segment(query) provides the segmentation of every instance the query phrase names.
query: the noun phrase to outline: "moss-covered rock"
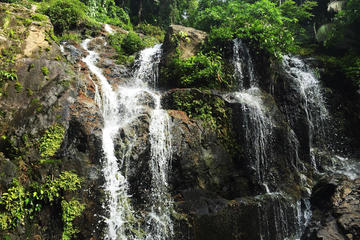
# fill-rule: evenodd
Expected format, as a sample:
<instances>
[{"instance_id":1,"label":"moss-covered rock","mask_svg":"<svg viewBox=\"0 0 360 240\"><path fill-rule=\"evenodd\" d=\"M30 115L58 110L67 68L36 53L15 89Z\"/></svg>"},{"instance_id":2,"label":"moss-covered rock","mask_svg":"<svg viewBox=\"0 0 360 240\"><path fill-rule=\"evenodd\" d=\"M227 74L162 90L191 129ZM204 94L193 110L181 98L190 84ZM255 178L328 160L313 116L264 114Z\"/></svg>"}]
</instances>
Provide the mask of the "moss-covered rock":
<instances>
[{"instance_id":1,"label":"moss-covered rock","mask_svg":"<svg viewBox=\"0 0 360 240\"><path fill-rule=\"evenodd\" d=\"M193 28L186 27L179 25L170 25L167 31L165 38L163 47L164 51L162 60L164 65L168 65L175 54L179 53L181 59L189 58L196 55L207 38L207 33Z\"/></svg>"}]
</instances>

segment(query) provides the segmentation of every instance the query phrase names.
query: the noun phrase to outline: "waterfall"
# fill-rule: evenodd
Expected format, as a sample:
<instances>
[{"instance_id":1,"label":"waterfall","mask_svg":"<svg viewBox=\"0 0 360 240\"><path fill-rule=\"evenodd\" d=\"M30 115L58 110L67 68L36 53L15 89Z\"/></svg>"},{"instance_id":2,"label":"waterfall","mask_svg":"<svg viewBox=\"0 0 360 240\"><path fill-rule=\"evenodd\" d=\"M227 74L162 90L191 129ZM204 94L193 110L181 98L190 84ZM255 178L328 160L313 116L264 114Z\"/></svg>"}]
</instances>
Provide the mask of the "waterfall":
<instances>
[{"instance_id":1,"label":"waterfall","mask_svg":"<svg viewBox=\"0 0 360 240\"><path fill-rule=\"evenodd\" d=\"M94 51L89 50L88 45L91 39L87 39L82 43L82 47L89 53L83 60L87 65L89 69L97 78L100 82L102 94L102 113L104 121L103 133L102 137L103 145L102 145L104 153L103 172L105 179L105 184L104 188L107 193L108 200L107 205L109 216L106 220L108 231L104 239L117 239L117 235L123 240L125 235L124 230L124 226L127 222L128 217L132 215L132 210L129 204L129 197L127 193L128 189L128 184L125 177L121 174L114 151L114 140L115 134L120 130L120 122L118 102L118 96L102 73L101 69L96 66L96 62L98 58L98 54Z\"/></svg>"},{"instance_id":2,"label":"waterfall","mask_svg":"<svg viewBox=\"0 0 360 240\"><path fill-rule=\"evenodd\" d=\"M160 109L160 97L154 111L152 113L152 117L149 129L150 129L151 155L150 169L153 174L152 178L150 199L151 205L151 211L147 218L147 230L150 234L146 236L146 240L160 240L167 239L168 237L173 235L173 228L171 218L172 202L167 190L168 186L168 172L170 172L171 147L170 122L169 116L164 110Z\"/></svg>"},{"instance_id":3,"label":"waterfall","mask_svg":"<svg viewBox=\"0 0 360 240\"><path fill-rule=\"evenodd\" d=\"M107 229L104 239L119 240L131 239L138 240L144 239L164 240L168 239L174 234L171 220L172 206L171 196L168 192L168 174L171 162L171 144L170 121L167 112L161 109L160 99L161 95L150 87L156 84L158 72L157 68L161 54L161 45L143 50L135 63L136 69L131 80L120 85L116 88L111 85L96 64L99 57L96 51L90 51L88 45L91 39L86 39L81 45L89 54L83 59L92 74L97 77L99 85L95 89L100 89L101 101L98 105L102 110L102 114L104 121L103 133L102 137L104 154L103 165L103 172L105 180L104 189L107 195L107 200L104 207L108 210L108 214L105 218ZM126 162L130 159L129 155L136 140L136 135L127 142L125 151L120 153L120 159L115 153L115 138L119 135L119 131L129 125L146 111L150 111L150 124L149 128L150 154L149 169L151 177L151 188L147 197L146 209L138 213L131 204L132 198L128 193L130 187L126 175Z\"/></svg>"},{"instance_id":4,"label":"waterfall","mask_svg":"<svg viewBox=\"0 0 360 240\"><path fill-rule=\"evenodd\" d=\"M237 80L239 89L243 89L247 87L244 86L253 87L257 87L257 84L258 85L253 62L249 49L246 45L241 39L233 39L233 56L234 74L234 78Z\"/></svg>"},{"instance_id":5,"label":"waterfall","mask_svg":"<svg viewBox=\"0 0 360 240\"><path fill-rule=\"evenodd\" d=\"M233 52L234 78L238 81L239 91L227 94L224 96L227 101L241 103L243 112L243 127L245 131L245 135L248 152L248 156L251 160L252 166L256 171L257 179L260 184L263 185L267 192L269 190L266 181L266 177L268 162L267 162L270 158L268 154L270 146L269 145L271 139L272 129L272 122L270 118L266 113L266 108L262 99L262 92L258 87L258 83L252 58L249 49L241 39L233 39Z\"/></svg>"},{"instance_id":6,"label":"waterfall","mask_svg":"<svg viewBox=\"0 0 360 240\"><path fill-rule=\"evenodd\" d=\"M300 59L296 57L284 56L283 59L283 66L285 71L291 76L291 80L294 81L297 86L298 93L304 103L304 108L309 127L310 147L312 148L314 143L317 141L319 144L325 137L325 124L328 117L328 113L323 95L322 94L321 87L319 81L316 77L314 72ZM316 169L316 164L313 159L313 164Z\"/></svg>"},{"instance_id":7,"label":"waterfall","mask_svg":"<svg viewBox=\"0 0 360 240\"><path fill-rule=\"evenodd\" d=\"M247 147L249 150L248 156L251 160L253 167L255 168L258 182L264 185L266 191L269 191L266 182L266 173L268 170L268 157L269 143L271 139L272 120L266 114L266 110L262 99L261 98L261 89L254 87L245 90L232 93L227 95L226 98L229 102L237 102L242 104L243 120L243 127L245 131L245 136Z\"/></svg>"},{"instance_id":8,"label":"waterfall","mask_svg":"<svg viewBox=\"0 0 360 240\"><path fill-rule=\"evenodd\" d=\"M258 208L260 219L259 229L260 239L266 240L271 239L283 240L284 239L299 239L311 217L310 203L308 199L299 200L295 203L291 204L292 200L283 196L283 193L271 192L267 183L268 174L273 156L271 154L271 142L274 125L265 105L263 100L264 96L262 91L259 88L259 84L256 76L254 64L248 48L239 38L233 41L233 54L234 76L238 83L239 89L237 92L229 93L224 96L227 101L241 103L243 120L243 126L247 148L247 156L255 171L258 183L264 186L266 193L256 197L267 199ZM324 99L321 93L320 85L313 72L308 68L304 62L297 58L285 56L283 62L288 72L292 76L298 87L298 92L304 104L306 115L312 135L319 134L320 137L324 136L324 124L328 115L326 108ZM299 143L295 134L291 129L288 129L287 137L289 148L289 158L296 169L302 167L298 154L298 147Z\"/></svg>"}]
</instances>

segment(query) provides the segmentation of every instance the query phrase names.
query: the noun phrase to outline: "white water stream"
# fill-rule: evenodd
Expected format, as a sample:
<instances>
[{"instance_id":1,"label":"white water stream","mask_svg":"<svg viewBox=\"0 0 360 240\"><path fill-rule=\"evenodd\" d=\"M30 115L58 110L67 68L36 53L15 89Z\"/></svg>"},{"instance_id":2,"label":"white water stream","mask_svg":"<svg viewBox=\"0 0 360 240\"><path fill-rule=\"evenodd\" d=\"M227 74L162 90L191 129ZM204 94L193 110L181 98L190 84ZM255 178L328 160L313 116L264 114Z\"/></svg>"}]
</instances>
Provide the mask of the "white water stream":
<instances>
[{"instance_id":1,"label":"white water stream","mask_svg":"<svg viewBox=\"0 0 360 240\"><path fill-rule=\"evenodd\" d=\"M267 167L269 144L271 137L273 124L270 118L266 113L266 108L262 99L262 93L258 86L258 82L254 68L253 61L248 48L240 39L233 39L233 55L234 77L238 84L239 90L225 95L224 98L230 102L237 102L242 104L243 114L243 127L245 130L246 143L248 144L247 148L249 149L249 157L256 172L258 182L263 185L267 192L270 192L266 180Z\"/></svg>"},{"instance_id":2,"label":"white water stream","mask_svg":"<svg viewBox=\"0 0 360 240\"><path fill-rule=\"evenodd\" d=\"M96 66L99 56L95 51L89 50L88 44L92 40L88 39L82 43L82 47L89 53L83 60L87 65L91 73L95 75L99 82L99 89L101 89L101 100L98 104L102 111L104 122L102 141L104 154L103 171L105 182L104 189L107 194L107 202L105 207L108 211L108 215L105 219L107 226L105 238L111 240L142 239L167 240L173 233L172 223L170 217L172 210L172 202L167 189L168 175L171 157L171 137L169 123L169 118L167 112L161 109L160 94L152 89L157 78L157 67L161 53L161 45L156 45L155 47L143 50L135 64L137 68L131 81L120 85L117 89L111 86L100 68ZM121 159L116 158L114 141L120 130L133 122L144 112L149 110L150 103L144 102L144 97L150 97L154 105L150 113L151 118L149 130L149 135L151 146L151 158L149 166L152 182L148 198L150 199L145 213L136 213L131 204L131 197L128 193L129 189L129 184L123 169L127 154L131 150L132 142L128 143L128 152L123 154ZM135 136L131 141L137 141ZM110 31L106 25L105 30Z\"/></svg>"}]
</instances>

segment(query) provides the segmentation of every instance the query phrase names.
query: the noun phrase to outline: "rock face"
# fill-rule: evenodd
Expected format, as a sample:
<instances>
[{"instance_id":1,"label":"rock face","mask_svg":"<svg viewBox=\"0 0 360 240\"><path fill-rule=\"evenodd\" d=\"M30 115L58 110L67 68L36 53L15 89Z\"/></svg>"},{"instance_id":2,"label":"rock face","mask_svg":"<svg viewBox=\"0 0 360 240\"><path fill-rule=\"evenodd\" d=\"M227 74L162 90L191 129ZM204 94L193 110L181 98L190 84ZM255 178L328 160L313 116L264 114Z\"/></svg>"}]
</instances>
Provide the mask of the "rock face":
<instances>
[{"instance_id":1,"label":"rock face","mask_svg":"<svg viewBox=\"0 0 360 240\"><path fill-rule=\"evenodd\" d=\"M360 239L360 207L359 203L360 195L360 179L350 180L343 176L336 176L324 179L314 186L313 192L311 197L311 201L313 209L313 217L302 239L310 239L349 240L351 239L356 240Z\"/></svg>"},{"instance_id":2,"label":"rock face","mask_svg":"<svg viewBox=\"0 0 360 240\"><path fill-rule=\"evenodd\" d=\"M173 57L177 50L180 52L180 58L183 59L193 56L199 51L201 46L207 38L207 33L196 29L179 25L170 25L168 29L164 40L163 64L167 65Z\"/></svg>"},{"instance_id":3,"label":"rock face","mask_svg":"<svg viewBox=\"0 0 360 240\"><path fill-rule=\"evenodd\" d=\"M248 148L246 134L243 129L244 123L245 105L229 101L223 108L231 112L233 141L240 149L234 154L229 152L223 141L223 136L206 125L206 121L188 117L185 112L177 110L168 110L173 123L172 134L177 141L173 142L174 153L172 161L172 176L170 180L175 196L176 209L181 216L187 216L181 219L177 239L210 239L217 239L221 238L230 239L258 239L260 235L267 236L267 239L278 239L297 234L300 222L305 221L297 212L296 204L301 204L299 198L305 191L299 183L302 177L301 172L295 167L298 164L289 133L289 128L284 122L284 118L278 108L272 104L271 97L264 93L263 98L267 103L267 111L274 124L272 131L271 145L267 146L272 150L268 157L264 175L267 183L266 188L258 179L254 163L246 148ZM196 89L172 89L165 94L162 101L164 108L173 109L180 109L175 100L181 95L184 105L191 104L185 100L190 96L195 99L201 99L208 104L221 100L221 95L202 92ZM267 194L267 187L276 192L284 192L284 195L276 195ZM273 226L266 220L268 217L276 219ZM277 226L278 222L282 222L283 227ZM190 222L193 227L188 227Z\"/></svg>"},{"instance_id":4,"label":"rock face","mask_svg":"<svg viewBox=\"0 0 360 240\"><path fill-rule=\"evenodd\" d=\"M94 84L75 68L65 61L59 47L51 38L52 26L47 18L41 22L31 20L36 13L20 6L1 3L0 19L2 24L0 30L0 47L1 51L0 70L16 74L13 79L1 79L0 88L0 133L2 137L0 141L0 164L2 172L7 171L0 178L0 193L6 192L13 177L17 177L21 183L25 186L34 181L42 183L50 176L56 176L63 171L73 171L84 179L82 187L78 192L65 194L67 199L75 197L85 204L84 214L73 224L80 229L79 237L83 239L98 238L102 231L93 232L102 220L95 215L102 212L101 200L104 194L98 188L103 181L99 162L102 158L101 137L102 120L97 106L94 100ZM61 239L62 230L61 208L60 201L53 205L44 204L41 212L33 220L29 220L25 226L10 232L0 232L1 237L14 239ZM53 125L60 125L66 130L60 147L53 157L52 162L42 162L39 150L39 142L45 131ZM74 60L79 61L80 57Z\"/></svg>"},{"instance_id":5,"label":"rock face","mask_svg":"<svg viewBox=\"0 0 360 240\"><path fill-rule=\"evenodd\" d=\"M175 232L174 239L189 240L217 239L256 240L260 239L277 240L292 237L299 238L306 222L307 200L310 190L318 177L313 165L311 128L306 107L306 102L298 93L299 86L292 80L293 76L283 66L266 56L254 55L254 73L259 78L258 86L240 91L228 93L195 89L168 89L172 83L161 85L165 89L162 99L162 108L168 111L171 122L172 148L172 167L169 176L169 190L174 200L175 209L172 213ZM64 193L64 199L78 198L86 207L81 217L77 218L74 224L80 231L76 239L103 239L104 226L103 217L107 215L102 206L106 197L102 189L104 178L101 168L104 155L102 148L102 109L97 103L99 93L97 88L99 79L91 73L82 60L87 54L78 43L63 43L61 48L51 38L52 27L47 18L42 22L22 22L17 19L31 19L35 13L31 10L2 3L0 8L10 10L0 12L1 27L0 36L0 70L16 74L0 81L0 169L4 170L0 177L0 194L7 191L13 178L17 177L24 186L34 181L42 183L49 177L56 176L63 171L73 171L84 179L82 189L74 193ZM359 180L351 181L340 176L332 179L320 181L314 188L311 197L314 216L302 239L360 239ZM145 198L151 187L149 126L151 122L151 110L155 105L152 97L145 94L140 101L145 110L115 136L114 147L116 156L122 166L129 185L129 194L135 210L141 211L149 200ZM9 236L13 239L60 239L62 234L61 205L59 201L55 205L45 204L37 217L28 224L13 231L0 231L0 237ZM177 53L182 60L196 55L208 35L204 32L176 25L171 25L165 39L160 69L168 64ZM89 42L89 49L96 49L99 54L98 65L112 86L131 80L127 67L113 63L114 50L104 43L105 35ZM60 125L66 130L60 145L50 162L43 162L39 147L39 141L46 130L55 125ZM322 155L323 161L328 163L332 160ZM231 64L230 52L229 56L226 62ZM250 79L250 62L247 64Z\"/></svg>"}]
</instances>

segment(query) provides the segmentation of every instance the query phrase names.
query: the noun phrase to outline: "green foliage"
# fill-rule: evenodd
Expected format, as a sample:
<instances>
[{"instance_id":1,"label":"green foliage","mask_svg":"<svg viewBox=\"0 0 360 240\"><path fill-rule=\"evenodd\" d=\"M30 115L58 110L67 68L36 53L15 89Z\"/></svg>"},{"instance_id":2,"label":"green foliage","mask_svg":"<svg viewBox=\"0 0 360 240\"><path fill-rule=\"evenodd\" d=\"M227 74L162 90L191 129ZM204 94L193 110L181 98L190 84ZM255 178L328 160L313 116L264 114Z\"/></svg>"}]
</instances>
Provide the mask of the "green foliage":
<instances>
[{"instance_id":1,"label":"green foliage","mask_svg":"<svg viewBox=\"0 0 360 240\"><path fill-rule=\"evenodd\" d=\"M352 63L346 66L345 67L345 72L346 76L350 79L359 87L360 87L360 57L355 57L352 62Z\"/></svg>"},{"instance_id":2,"label":"green foliage","mask_svg":"<svg viewBox=\"0 0 360 240\"><path fill-rule=\"evenodd\" d=\"M39 13L36 13L31 16L32 20L42 22L42 21L46 21L48 20L47 16L44 15Z\"/></svg>"},{"instance_id":3,"label":"green foliage","mask_svg":"<svg viewBox=\"0 0 360 240\"><path fill-rule=\"evenodd\" d=\"M66 33L64 34L60 37L57 39L61 42L62 41L69 41L67 42L71 41L76 43L80 43L81 41L81 35L77 33Z\"/></svg>"},{"instance_id":4,"label":"green foliage","mask_svg":"<svg viewBox=\"0 0 360 240\"><path fill-rule=\"evenodd\" d=\"M13 81L17 80L17 74L12 71L8 72L10 71L2 70L0 68L0 97L4 94L6 94L7 93L3 91L3 87L6 81L10 80ZM15 89L17 86L18 80L15 84ZM19 85L19 86L23 87L20 85ZM1 57L0 59L1 61ZM19 90L21 90L20 88Z\"/></svg>"},{"instance_id":5,"label":"green foliage","mask_svg":"<svg viewBox=\"0 0 360 240\"><path fill-rule=\"evenodd\" d=\"M41 69L42 72L44 76L48 76L49 74L49 69L45 66L44 65Z\"/></svg>"},{"instance_id":6,"label":"green foliage","mask_svg":"<svg viewBox=\"0 0 360 240\"><path fill-rule=\"evenodd\" d=\"M142 23L144 24L140 24L136 27L136 31L150 37L154 37L157 41L162 42L163 42L165 34L164 30L162 30L159 26L155 26L150 24L148 24Z\"/></svg>"},{"instance_id":7,"label":"green foliage","mask_svg":"<svg viewBox=\"0 0 360 240\"><path fill-rule=\"evenodd\" d=\"M235 139L233 130L232 121L232 110L227 106L225 101L220 97L208 94L204 94L197 90L190 91L180 91L176 92L173 96L174 109L180 110L186 112L189 117L191 118L203 120L204 126L209 127L217 133L224 146L230 154L235 154L239 151L239 147Z\"/></svg>"},{"instance_id":8,"label":"green foliage","mask_svg":"<svg viewBox=\"0 0 360 240\"><path fill-rule=\"evenodd\" d=\"M130 64L134 61L135 57L132 55L139 51L145 48L145 47L149 47L154 45L158 43L157 39L153 37L145 36L142 38L136 33L131 31L127 34L121 33L116 33L112 35L109 36L109 42L112 47L117 51L118 55L117 57L120 64Z\"/></svg>"},{"instance_id":9,"label":"green foliage","mask_svg":"<svg viewBox=\"0 0 360 240\"><path fill-rule=\"evenodd\" d=\"M43 159L41 160L46 160L54 156L60 147L63 140L64 139L65 129L63 126L56 124L46 130L44 134L41 138L39 142L40 144L39 149L40 155Z\"/></svg>"},{"instance_id":10,"label":"green foliage","mask_svg":"<svg viewBox=\"0 0 360 240\"><path fill-rule=\"evenodd\" d=\"M77 0L53 0L48 3L43 4L41 11L49 17L54 27L55 32L61 35L65 31L69 30L74 29L78 26L83 22L88 20L86 16L87 8L83 3Z\"/></svg>"},{"instance_id":11,"label":"green foliage","mask_svg":"<svg viewBox=\"0 0 360 240\"><path fill-rule=\"evenodd\" d=\"M21 92L23 89L23 87L19 81L16 81L15 85L14 86L17 93Z\"/></svg>"},{"instance_id":12,"label":"green foliage","mask_svg":"<svg viewBox=\"0 0 360 240\"><path fill-rule=\"evenodd\" d=\"M9 72L4 70L0 70L0 82L10 80L12 81L17 80L17 77L16 73L13 72Z\"/></svg>"},{"instance_id":13,"label":"green foliage","mask_svg":"<svg viewBox=\"0 0 360 240\"><path fill-rule=\"evenodd\" d=\"M300 20L308 19L312 16L309 12L314 5L313 2L307 2L300 7L296 5L292 0L285 1L282 8L269 0L261 0L251 3L244 1L237 1L233 0L229 1L216 3L211 2L205 5L210 7L205 7L203 11L197 11L193 17L193 21L192 25L198 28L206 31L210 31L209 42L216 48L223 46L229 40L235 38L240 38L245 40L257 49L262 49L274 56L280 58L282 54L295 51L297 46L294 40L297 33L300 28L298 24ZM287 10L292 11L291 13L286 13Z\"/></svg>"},{"instance_id":14,"label":"green foliage","mask_svg":"<svg viewBox=\"0 0 360 240\"><path fill-rule=\"evenodd\" d=\"M132 28L129 15L127 13L124 9L116 5L114 0L107 0L103 1L95 0L82 0L90 9L90 16L97 20L98 22L107 23L113 25L119 26L124 29L127 30L131 30Z\"/></svg>"},{"instance_id":15,"label":"green foliage","mask_svg":"<svg viewBox=\"0 0 360 240\"><path fill-rule=\"evenodd\" d=\"M339 44L345 44L349 46L354 47L360 48L360 32L358 26L360 23L360 1L356 0L348 0L345 5L343 9L338 12L332 20L331 24L331 28L324 41L326 45L331 46L335 46Z\"/></svg>"},{"instance_id":16,"label":"green foliage","mask_svg":"<svg viewBox=\"0 0 360 240\"><path fill-rule=\"evenodd\" d=\"M8 191L2 194L0 200L0 226L2 230L6 230L14 228L20 224L24 225L27 219L33 219L36 213L40 211L43 205L49 203L51 204L56 203L61 203L63 211L64 231L65 236L71 237L76 233L76 229L71 225L74 218L80 215L85 206L76 200L72 200L67 202L63 199L64 191L77 191L81 186L81 179L76 174L65 171L56 178L55 179L47 178L44 184L34 182L28 187L23 186L17 179L14 179L12 183L13 186L8 189ZM68 204L62 204L64 201ZM62 238L66 240L71 238Z\"/></svg>"},{"instance_id":17,"label":"green foliage","mask_svg":"<svg viewBox=\"0 0 360 240\"><path fill-rule=\"evenodd\" d=\"M186 32L184 32L180 31L180 32L172 34L170 41L173 42L171 43L178 47L180 43L180 41L184 41L189 43L191 40L188 36Z\"/></svg>"},{"instance_id":18,"label":"green foliage","mask_svg":"<svg viewBox=\"0 0 360 240\"><path fill-rule=\"evenodd\" d=\"M127 35L123 40L121 44L121 47L127 55L131 55L143 49L144 47L143 41L142 40L140 36L136 33L131 31Z\"/></svg>"},{"instance_id":19,"label":"green foliage","mask_svg":"<svg viewBox=\"0 0 360 240\"><path fill-rule=\"evenodd\" d=\"M14 179L12 187L8 189L8 191L2 194L0 200L0 206L3 207L6 212L0 213L0 223L3 230L9 229L15 227L19 224L24 225L26 215L32 212L33 208L26 208L26 201L30 194L26 192L24 187L21 185L17 179Z\"/></svg>"},{"instance_id":20,"label":"green foliage","mask_svg":"<svg viewBox=\"0 0 360 240\"><path fill-rule=\"evenodd\" d=\"M37 184L33 184L33 188L37 190L35 195L39 197L39 199L42 199L47 201L51 203L60 197L63 191L75 191L81 187L82 178L81 180L76 174L71 172L66 171L61 174L60 174L58 178L54 179L50 179L49 177L45 183L41 185Z\"/></svg>"},{"instance_id":21,"label":"green foliage","mask_svg":"<svg viewBox=\"0 0 360 240\"><path fill-rule=\"evenodd\" d=\"M74 228L73 223L73 222L75 218L80 216L83 211L85 207L85 205L76 200L73 200L69 201L63 200L61 203L63 214L62 213L62 218L64 225L64 230L62 236L62 240L68 240L72 239L73 236L79 232L78 229Z\"/></svg>"},{"instance_id":22,"label":"green foliage","mask_svg":"<svg viewBox=\"0 0 360 240\"><path fill-rule=\"evenodd\" d=\"M164 71L165 78L170 79L178 87L197 87L205 89L227 89L231 87L232 83L232 79L227 76L224 72L224 63L221 57L212 52L205 54L200 52L195 56L184 59L182 59L179 57L174 57L172 61L169 65Z\"/></svg>"},{"instance_id":23,"label":"green foliage","mask_svg":"<svg viewBox=\"0 0 360 240\"><path fill-rule=\"evenodd\" d=\"M313 8L317 6L317 2L315 1L311 1L307 0L302 3L303 4L298 5L295 1L291 0L285 0L279 7L284 18L285 19L284 23L289 30L296 36L299 37L304 38L306 33L305 29L303 27L304 23L310 19L314 16L311 11Z\"/></svg>"}]
</instances>

